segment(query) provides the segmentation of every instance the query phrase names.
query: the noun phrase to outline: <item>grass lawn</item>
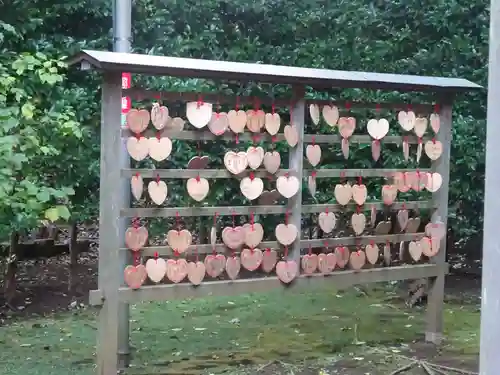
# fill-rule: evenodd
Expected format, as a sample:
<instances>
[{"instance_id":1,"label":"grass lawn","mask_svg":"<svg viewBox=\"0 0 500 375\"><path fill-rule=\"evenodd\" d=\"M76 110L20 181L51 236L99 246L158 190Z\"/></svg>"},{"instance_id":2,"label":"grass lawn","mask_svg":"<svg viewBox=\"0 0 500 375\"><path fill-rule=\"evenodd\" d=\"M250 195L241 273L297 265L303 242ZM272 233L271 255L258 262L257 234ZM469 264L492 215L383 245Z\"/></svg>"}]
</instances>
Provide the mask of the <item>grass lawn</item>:
<instances>
[{"instance_id":1,"label":"grass lawn","mask_svg":"<svg viewBox=\"0 0 500 375\"><path fill-rule=\"evenodd\" d=\"M128 373L198 374L220 373L224 370L232 374L260 373L256 368L265 368L271 361L279 359L283 365L299 366L310 363L311 372L276 372L290 374L320 374L319 368L325 368L323 374L329 374L328 366L343 360L356 361L374 371L369 374L387 374L399 361L384 353L403 353L413 341L420 340L424 330L423 309L406 309L391 288L352 288L341 293L330 289L300 290L292 294L276 292L227 298L212 298L187 301L136 305L132 307L131 338L134 349L133 365ZM91 374L93 370L97 321L95 311L89 309L55 316L13 322L8 326L0 328L0 375L44 375ZM476 360L479 344L479 312L476 305L451 301L446 304L445 325L447 341L441 353L462 358Z\"/></svg>"}]
</instances>

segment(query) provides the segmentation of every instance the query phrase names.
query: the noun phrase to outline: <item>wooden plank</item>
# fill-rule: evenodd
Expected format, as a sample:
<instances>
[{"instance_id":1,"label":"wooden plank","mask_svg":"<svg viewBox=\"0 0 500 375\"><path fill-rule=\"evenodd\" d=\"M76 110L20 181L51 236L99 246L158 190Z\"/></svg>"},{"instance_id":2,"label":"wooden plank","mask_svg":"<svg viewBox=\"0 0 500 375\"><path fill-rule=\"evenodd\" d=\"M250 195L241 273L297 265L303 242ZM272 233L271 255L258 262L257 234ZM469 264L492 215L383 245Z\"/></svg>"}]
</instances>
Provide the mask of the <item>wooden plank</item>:
<instances>
[{"instance_id":1,"label":"wooden plank","mask_svg":"<svg viewBox=\"0 0 500 375\"><path fill-rule=\"evenodd\" d=\"M255 171L247 170L241 174L236 176L225 169L205 169L201 170L187 169L122 169L121 176L127 178L140 174L144 178L156 178L158 175L160 178L183 179L194 178L198 176L209 179L240 178L254 172L256 177L264 178L270 175L263 168ZM397 172L411 172L416 170L406 169L315 169L317 178L347 177L345 178L361 177L365 178L372 177L388 177L392 176ZM274 175L279 176L287 174L299 177L299 175L295 170L287 169L282 169ZM303 176L309 176L313 170L307 169L303 169ZM431 169L424 168L418 170L421 172L430 172Z\"/></svg>"},{"instance_id":2,"label":"wooden plank","mask_svg":"<svg viewBox=\"0 0 500 375\"><path fill-rule=\"evenodd\" d=\"M443 105L440 112L441 128L435 138L443 143L443 152L440 158L432 164L432 170L442 175L442 186L437 192L433 194L433 200L437 209L433 216L433 220L440 220L447 226L450 170L450 160L452 129L452 105L449 97L447 104ZM440 344L443 338L443 321L445 274L439 274L435 279L431 281L428 297L427 313L426 322L427 324L425 337L426 341L436 344ZM432 260L435 264L440 265L446 263L446 236L441 240L440 251Z\"/></svg>"},{"instance_id":3,"label":"wooden plank","mask_svg":"<svg viewBox=\"0 0 500 375\"><path fill-rule=\"evenodd\" d=\"M126 208L121 210L121 216L130 218L143 217L175 217L177 214L182 217L193 216L213 216L217 213L218 216L239 215L250 215L252 212L255 215L264 214L283 214L292 207L286 205L279 205L265 206L229 206L215 207L211 206L201 207L181 207L159 208ZM316 213L325 211L327 209L334 212L345 211L353 211L357 209L356 204L349 204L346 206L335 204L319 204L315 205L302 205L302 213ZM411 201L407 202L395 202L390 208L396 210L405 207L408 209L425 208L433 208L435 203L428 201ZM367 202L363 205L362 210L367 211L373 207L380 209L387 207L384 202Z\"/></svg>"},{"instance_id":4,"label":"wooden plank","mask_svg":"<svg viewBox=\"0 0 500 375\"><path fill-rule=\"evenodd\" d=\"M235 134L228 132L217 136L206 130L200 130L194 131L190 130L176 131L169 131L165 130L161 134L172 139L191 141L218 141L235 142ZM314 136L315 143L324 144L340 144L342 139L340 135L336 134L305 134L303 139L305 143L311 143ZM368 135L354 135L349 138L350 144L371 144L373 139ZM384 144L392 144L401 145L404 139L402 136L386 136L380 142ZM239 141L244 142L253 142L254 134L246 132L238 136ZM266 133L258 133L259 140L270 143L272 140L270 135ZM135 135L128 129L122 127L121 136L127 138ZM418 144L418 138L414 135L407 135L409 144ZM276 142L285 141L283 132L276 135ZM153 130L149 130L144 133L144 136L149 137L155 136ZM425 136L422 140L425 141L432 138Z\"/></svg>"},{"instance_id":5,"label":"wooden plank","mask_svg":"<svg viewBox=\"0 0 500 375\"><path fill-rule=\"evenodd\" d=\"M116 184L120 177L120 169L117 163L117 157L122 151L124 146L120 137L121 92L121 73L105 73L102 90L101 139L100 181L99 198L100 205L99 228L100 232L98 286L106 297L99 315L99 325L97 349L97 374L112 374L116 373L118 366L119 337L120 333L119 318L120 310L119 306L118 289L121 283L120 270L123 266L120 262L120 252L116 249L122 245L120 218L120 209L123 205L123 195L115 190Z\"/></svg>"},{"instance_id":6,"label":"wooden plank","mask_svg":"<svg viewBox=\"0 0 500 375\"><path fill-rule=\"evenodd\" d=\"M298 141L295 147L290 148L289 155L289 168L296 177L302 182L303 176L304 144L305 114L306 109L304 97L305 91L305 86L293 86L294 98L294 103L291 107L290 111L291 123L295 127L298 134ZM300 185L298 193L288 199L288 207L290 207L290 216L287 210L285 214L285 223L292 224L297 228L299 235L299 239L302 232L302 189ZM300 253L301 247L299 241L294 241L286 250L287 258L300 262Z\"/></svg>"},{"instance_id":7,"label":"wooden plank","mask_svg":"<svg viewBox=\"0 0 500 375\"><path fill-rule=\"evenodd\" d=\"M375 235L367 235L356 237L342 237L315 239L303 239L296 245L301 249L306 249L310 247L315 248L331 248L342 245L347 246L367 245L373 242L379 244L385 244L386 242L397 243L404 241L409 241L418 240L425 236L425 233L405 233L401 234ZM185 253L180 256L192 255L197 252L200 254L207 254L211 253L215 250L218 252L230 252L224 244L220 243L213 246L210 244L199 244L190 246ZM173 248L167 246L151 246L142 248L140 254L143 256L154 256L156 252L161 256L169 256L174 254ZM270 248L275 249L282 247L277 241L265 241L258 245L260 249ZM119 250L129 252L131 251L127 248L123 247Z\"/></svg>"},{"instance_id":8,"label":"wooden plank","mask_svg":"<svg viewBox=\"0 0 500 375\"><path fill-rule=\"evenodd\" d=\"M183 102L196 101L200 98L200 93L190 92L172 92L151 90L138 87L128 89L124 90L126 96L130 96L134 100L138 100L155 99L166 102L174 102L179 101ZM354 101L349 103L351 108L368 109L374 109L378 106L383 109L400 110L407 110L409 103L371 102L360 102ZM201 97L207 102L234 105L235 103L235 96L227 96L210 93L203 93ZM286 98L280 98L258 97L259 103L266 105L286 106L290 106L290 99ZM313 104L323 105L325 104L338 106L340 108L346 108L347 101L337 101L312 99L306 98L306 105ZM433 105L429 104L411 103L412 109L420 114L430 114L433 110ZM253 106L255 102L256 97L248 96L238 96L240 106Z\"/></svg>"},{"instance_id":9,"label":"wooden plank","mask_svg":"<svg viewBox=\"0 0 500 375\"><path fill-rule=\"evenodd\" d=\"M207 281L195 287L187 283L173 285L169 284L149 286L145 286L137 290L132 290L128 288L119 288L120 300L132 303L137 303L149 301L159 301L222 296L231 296L249 293L265 293L277 288L285 293L298 289L315 288L327 286L337 290L347 288L353 285L401 280L425 278L448 272L448 265L422 264L420 265L409 265L393 267L365 269L357 271L347 270L334 272L328 275L316 274L308 276L301 275L289 285L284 285L275 276L249 279L240 279L233 281ZM95 290L90 292L91 305L102 305L103 296L100 290Z\"/></svg>"}]
</instances>

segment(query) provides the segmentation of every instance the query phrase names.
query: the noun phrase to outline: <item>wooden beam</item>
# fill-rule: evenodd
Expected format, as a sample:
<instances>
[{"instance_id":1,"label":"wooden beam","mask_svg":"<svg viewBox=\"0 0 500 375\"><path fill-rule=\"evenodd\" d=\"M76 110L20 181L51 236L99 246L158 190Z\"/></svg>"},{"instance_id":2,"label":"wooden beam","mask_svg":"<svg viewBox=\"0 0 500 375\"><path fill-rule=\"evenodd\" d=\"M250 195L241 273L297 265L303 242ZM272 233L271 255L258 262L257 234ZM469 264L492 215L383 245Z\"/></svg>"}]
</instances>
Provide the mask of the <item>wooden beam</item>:
<instances>
[{"instance_id":1,"label":"wooden beam","mask_svg":"<svg viewBox=\"0 0 500 375\"><path fill-rule=\"evenodd\" d=\"M436 136L436 139L443 143L443 151L441 157L432 164L433 171L439 173L442 177L442 186L433 196L434 205L437 209L432 218L433 221L442 221L447 228L450 169L450 161L452 130L452 105L448 97L440 111L440 130ZM426 327L425 340L439 345L442 341L443 337L443 321L444 299L445 275L440 273L435 279L431 281L428 296ZM446 246L447 234L441 239L440 252L430 260L438 265L446 263Z\"/></svg>"},{"instance_id":2,"label":"wooden beam","mask_svg":"<svg viewBox=\"0 0 500 375\"><path fill-rule=\"evenodd\" d=\"M157 178L155 177L174 179L185 179L194 178L198 176L209 179L219 179L238 178L249 174L254 171L255 177L264 178L271 175L266 170L260 169L255 171L247 170L241 174L236 176L225 169L204 169L200 170L188 169L122 169L121 176L127 178L140 174L144 178ZM409 169L316 169L316 178L337 178L344 177L348 178L361 177L365 178L374 177L391 177L397 172L411 172L416 171ZM287 174L299 177L300 173L295 170L287 169L281 169L273 176L277 177ZM307 169L303 169L304 177L310 175L313 170ZM421 172L428 172L432 169L423 168L418 170Z\"/></svg>"},{"instance_id":3,"label":"wooden beam","mask_svg":"<svg viewBox=\"0 0 500 375\"><path fill-rule=\"evenodd\" d=\"M418 240L425 236L425 233L401 233L403 234L370 235L328 238L316 239L303 239L297 242L298 249L306 249L310 247L315 248L331 248L342 245L347 246L367 245L371 243L383 244L388 243L398 243L404 241L411 241ZM214 251L232 253L224 244L219 243L214 246L210 244L201 244L191 245L181 256L190 256L197 253L201 254L208 254ZM140 249L140 256L146 256L153 257L156 253L161 256L169 256L174 254L173 248L167 246L150 246ZM263 250L267 248L278 249L282 246L276 241L264 241L257 247ZM119 250L130 252L128 248L123 247Z\"/></svg>"},{"instance_id":4,"label":"wooden beam","mask_svg":"<svg viewBox=\"0 0 500 375\"><path fill-rule=\"evenodd\" d=\"M215 207L211 206L201 207L180 207L158 208L126 208L121 210L121 216L130 218L145 217L173 217L178 214L181 217L196 216L213 216L217 213L218 216L239 215L250 215L252 212L254 215L279 214L284 214L287 210L291 210L291 206L285 205L278 205L266 206L262 205L260 206L231 206ZM345 211L353 211L357 209L357 204L348 204L346 207L338 204L319 204L315 205L302 205L302 213L317 213L325 211L327 209L334 212ZM409 202L395 202L390 208L394 210L403 208L412 209L434 208L436 203L429 201L411 201ZM382 202L366 202L361 209L368 212L373 206L377 209L382 209L387 206Z\"/></svg>"},{"instance_id":5,"label":"wooden beam","mask_svg":"<svg viewBox=\"0 0 500 375\"><path fill-rule=\"evenodd\" d=\"M235 135L229 131L221 135L217 136L206 130L195 130L171 131L164 130L161 134L172 139L191 141L218 141L235 142ZM312 143L313 137L315 142L321 144L340 144L342 140L341 136L337 134L305 134L303 139L305 143ZM368 135L354 135L349 138L350 144L370 144L374 140ZM386 136L380 142L383 144L392 144L401 145L405 138L402 136ZM245 132L237 137L240 142L253 142L254 133ZM259 140L270 143L272 139L268 133L258 133ZM129 129L123 128L121 132L122 137L127 138L136 136ZM418 144L418 138L414 135L408 135L407 137L409 144ZM156 133L152 130L147 130L143 135L146 137L153 137ZM276 135L276 141L280 142L285 140L283 132ZM432 138L427 136L422 138L424 142Z\"/></svg>"},{"instance_id":6,"label":"wooden beam","mask_svg":"<svg viewBox=\"0 0 500 375\"><path fill-rule=\"evenodd\" d=\"M128 89L124 90L126 96L130 96L134 100L139 100L154 99L169 102L182 102L197 101L200 97L200 93L188 92L171 92L150 90L138 87ZM310 99L306 99L306 106L313 103L320 104L336 105L340 108L345 108L347 103L353 108L368 109L376 109L378 105L380 108L394 110L408 110L408 103L392 103L384 102L378 103L362 102L352 101L354 102ZM214 103L236 105L236 96L226 96L210 93L203 93L202 97L204 101ZM290 105L291 99L285 98L280 98L258 97L259 103L267 105L286 106ZM420 114L428 114L433 112L433 104L427 104L411 103L412 108ZM240 106L254 106L256 97L252 96L238 96Z\"/></svg>"},{"instance_id":7,"label":"wooden beam","mask_svg":"<svg viewBox=\"0 0 500 375\"><path fill-rule=\"evenodd\" d=\"M285 293L300 288L316 288L324 286L334 287L336 289L344 289L353 285L371 283L432 277L448 272L448 265L422 264L420 265L409 265L393 267L364 269L357 271L348 270L342 271L336 271L327 275L319 274L307 275L301 275L289 285L284 285L274 276L260 278L214 281L206 281L196 287L188 283L144 286L137 290L126 288L120 288L119 293L121 302L137 303L151 301L160 301L221 296L230 296L248 293L265 293L277 288ZM102 290L95 290L90 292L90 305L101 305L106 298Z\"/></svg>"}]
</instances>

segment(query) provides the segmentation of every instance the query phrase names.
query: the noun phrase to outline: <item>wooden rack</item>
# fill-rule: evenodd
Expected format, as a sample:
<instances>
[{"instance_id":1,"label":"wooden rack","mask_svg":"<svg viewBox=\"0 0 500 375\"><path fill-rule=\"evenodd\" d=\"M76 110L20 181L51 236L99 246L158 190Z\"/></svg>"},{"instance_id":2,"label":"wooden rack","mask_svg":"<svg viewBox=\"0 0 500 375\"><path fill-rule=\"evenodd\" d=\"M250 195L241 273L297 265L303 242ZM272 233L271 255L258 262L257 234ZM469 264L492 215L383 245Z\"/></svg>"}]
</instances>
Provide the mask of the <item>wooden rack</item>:
<instances>
[{"instance_id":1,"label":"wooden rack","mask_svg":"<svg viewBox=\"0 0 500 375\"><path fill-rule=\"evenodd\" d=\"M116 374L117 369L127 366L129 357L128 303L214 296L267 291L273 288L280 288L285 292L300 287L315 287L325 284L341 288L356 284L409 279L432 278L428 304L426 339L437 343L442 339L444 279L449 267L445 260L446 238L442 239L439 254L428 264L368 268L358 271L339 271L328 275L316 274L309 276L302 275L289 286L285 286L274 276L235 280L206 281L196 288L187 283L144 286L136 291L124 286L122 272L130 253L124 246L124 231L131 217L210 216L217 215L280 214L290 211L289 223L293 223L301 234L301 215L325 211L355 210L355 205L342 206L334 204L303 205L300 192L285 204L268 206L131 208L127 197L129 193L129 178L138 173L145 178L185 179L198 176L213 179L226 179L234 177L224 170L130 169L130 158L124 156L122 139L130 135L129 130L121 128L121 108L122 96L127 95L136 100L158 98L165 102L198 100L198 93L168 93L137 88L126 90L121 89L121 71L143 74L227 80L242 82L249 80L265 83L289 84L293 93L292 99L279 99L259 98L261 103L289 107L292 102L291 121L299 131L299 143L289 151L288 169L279 172L297 176L301 181L313 172L303 168L304 143L314 143L337 144L342 141L339 135L304 134L306 107L309 103L331 104L328 100L318 101L305 98L305 86L317 89L335 87L386 90L437 92L441 129L436 138L443 143L444 152L429 170L440 173L443 179L442 187L427 201L393 203L392 209L407 208L435 208L434 216L446 224L448 211L449 166L452 114L452 98L454 92L478 89L477 85L462 79L352 72L211 61L95 51L84 51L69 60L85 69L93 68L103 72L101 135L100 234L98 290L90 292L90 304L100 305L100 320L97 356L97 374L102 375ZM301 248L343 245L408 241L421 238L425 233L410 233L337 238L305 239L296 242L289 248L289 257L299 261ZM316 172L316 178L389 177L399 169L355 169L339 170L319 168ZM234 142L234 135L228 133L218 137L205 131L166 132L173 139L192 141L211 141L218 140ZM407 104L351 102L352 108L380 108L394 110L407 109ZM167 246L150 246L142 250L142 255L171 255L172 249ZM205 101L234 104L236 99L210 94L202 94ZM414 110L422 114L432 113L434 104L411 104ZM367 135L355 135L350 138L351 144L369 144L373 140ZM402 136L386 136L381 143L400 145L404 141ZM201 255L214 251L209 244L192 245ZM362 209L383 208L382 202L367 202ZM241 105L254 103L255 98L239 97ZM261 247L277 247L276 241L265 241ZM242 141L252 141L252 135L244 134L238 138ZM408 142L414 144L418 142L417 137L409 135ZM344 109L346 102L332 102ZM256 176L267 176L265 171L257 171ZM262 135L261 140L272 141L268 135ZM277 141L283 141L283 134L278 134ZM215 250L224 250L223 245L217 245Z\"/></svg>"}]
</instances>

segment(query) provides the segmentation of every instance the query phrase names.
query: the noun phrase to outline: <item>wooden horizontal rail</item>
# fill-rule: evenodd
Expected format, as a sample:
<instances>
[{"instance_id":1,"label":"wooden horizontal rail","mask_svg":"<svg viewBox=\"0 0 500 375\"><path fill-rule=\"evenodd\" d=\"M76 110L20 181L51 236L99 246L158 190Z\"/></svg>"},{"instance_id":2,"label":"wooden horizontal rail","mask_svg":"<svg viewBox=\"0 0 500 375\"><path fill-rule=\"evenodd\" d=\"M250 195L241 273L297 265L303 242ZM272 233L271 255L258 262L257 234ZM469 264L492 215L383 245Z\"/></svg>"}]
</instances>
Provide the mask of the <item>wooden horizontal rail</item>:
<instances>
[{"instance_id":1,"label":"wooden horizontal rail","mask_svg":"<svg viewBox=\"0 0 500 375\"><path fill-rule=\"evenodd\" d=\"M317 239L304 239L299 242L302 249L315 248L324 248L327 246L330 248L341 245L346 246L358 246L367 245L371 243L384 244L387 242L392 243L398 243L404 241L410 241L419 240L425 236L425 233L404 233L400 234L376 235L367 235L356 237L353 236L349 237L327 238ZM219 243L214 246L209 244L199 245L191 245L183 255L192 255L197 252L200 254L208 254L215 250L220 253L225 252L232 253L232 250L228 249L224 244ZM173 248L167 246L152 246L141 249L140 255L153 257L156 253L161 256L169 256L174 254ZM271 248L276 249L280 248L280 244L275 241L265 241L257 246L261 249ZM121 248L120 251L131 251L127 248Z\"/></svg>"},{"instance_id":2,"label":"wooden horizontal rail","mask_svg":"<svg viewBox=\"0 0 500 375\"><path fill-rule=\"evenodd\" d=\"M182 140L203 141L209 141L222 140L230 142L235 142L235 135L229 131L221 135L217 136L210 132L205 130L195 131L186 130L180 131L173 131L165 130L161 134L172 139ZM312 143L314 136L314 142L321 144L340 144L343 138L338 134L304 134L304 143ZM386 136L380 142L383 144L394 144L401 145L406 136L409 144L418 144L418 138L414 135L403 136ZM350 144L369 144L374 140L368 135L354 135L349 138ZM246 132L238 135L238 141L253 142L254 133ZM259 133L259 141L263 141L271 143L272 137L267 133ZM121 135L123 137L135 136L128 128L122 128ZM152 129L145 132L144 136L148 137L152 137L156 134ZM285 141L283 133L276 134L276 141ZM423 142L431 139L429 136L423 137Z\"/></svg>"},{"instance_id":3,"label":"wooden horizontal rail","mask_svg":"<svg viewBox=\"0 0 500 375\"><path fill-rule=\"evenodd\" d=\"M301 275L289 285L282 284L277 277L272 276L259 278L215 281L206 281L197 287L188 283L145 286L135 290L124 287L119 288L119 301L133 303L152 301L160 301L221 296L232 296L247 293L264 293L277 288L285 292L300 288L309 287L311 291L318 287L327 286L342 289L358 284L427 278L449 273L448 263L442 264L424 264L374 268L355 271L351 270L337 271L327 275L319 274L307 275ZM105 295L103 290L92 290L89 295L90 305L97 306L102 305Z\"/></svg>"},{"instance_id":4,"label":"wooden horizontal rail","mask_svg":"<svg viewBox=\"0 0 500 375\"><path fill-rule=\"evenodd\" d=\"M123 90L123 95L131 97L134 100L157 99L162 101L171 102L179 101L183 102L196 101L200 98L200 93L188 92L170 92L149 90L139 87L132 88ZM383 102L377 103L350 101L341 101L306 99L307 104L320 104L336 105L341 109L345 109L347 102L353 108L376 109L378 105L380 108L394 110L407 110L409 103L391 103ZM232 105L236 105L236 96L223 96L211 93L201 93L201 98L206 102ZM276 106L289 107L291 103L291 99L281 98L257 97L260 104L270 105L274 103ZM435 107L431 104L411 104L412 109L421 113L432 113ZM254 106L257 98L253 96L238 96L239 105Z\"/></svg>"},{"instance_id":5,"label":"wooden horizontal rail","mask_svg":"<svg viewBox=\"0 0 500 375\"><path fill-rule=\"evenodd\" d=\"M205 169L201 170L179 169L123 169L121 173L122 177L130 178L138 173L144 178L154 178L158 177L162 178L183 179L194 178L198 176L209 179L223 179L236 177L236 176L225 169ZM317 178L323 178L344 177L348 178L359 177L391 177L397 172L411 172L416 170L404 169L318 169L314 170ZM274 176L278 177L285 174L296 175L296 172L286 169L280 169ZM266 170L260 170L254 171L255 177L259 177L263 178L271 175ZM304 176L310 175L313 170L303 169ZM247 175L253 171L249 169L240 175ZM430 172L432 169L419 169L420 172Z\"/></svg>"},{"instance_id":6,"label":"wooden horizontal rail","mask_svg":"<svg viewBox=\"0 0 500 375\"><path fill-rule=\"evenodd\" d=\"M178 214L181 217L194 216L213 216L217 213L218 216L239 215L249 215L252 213L256 215L273 214L285 214L290 208L285 205L274 205L268 206L262 205L260 206L233 206L215 207L211 206L203 207L181 207L159 208L126 208L121 210L120 216L129 218L142 217L173 217ZM302 214L311 213L318 213L327 210L335 212L344 211L353 211L357 209L357 204L349 204L345 206L337 204L318 204L314 205L302 205ZM405 208L410 209L435 208L433 201L412 201L408 202L395 202L389 207L395 210L400 209L404 206ZM363 205L362 210L369 211L374 207L378 210L388 206L381 202L368 202Z\"/></svg>"}]
</instances>

